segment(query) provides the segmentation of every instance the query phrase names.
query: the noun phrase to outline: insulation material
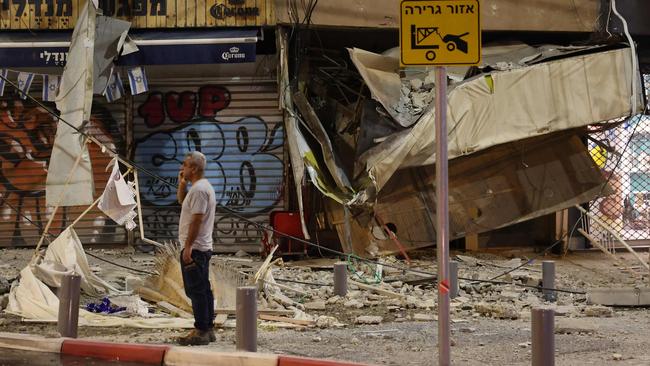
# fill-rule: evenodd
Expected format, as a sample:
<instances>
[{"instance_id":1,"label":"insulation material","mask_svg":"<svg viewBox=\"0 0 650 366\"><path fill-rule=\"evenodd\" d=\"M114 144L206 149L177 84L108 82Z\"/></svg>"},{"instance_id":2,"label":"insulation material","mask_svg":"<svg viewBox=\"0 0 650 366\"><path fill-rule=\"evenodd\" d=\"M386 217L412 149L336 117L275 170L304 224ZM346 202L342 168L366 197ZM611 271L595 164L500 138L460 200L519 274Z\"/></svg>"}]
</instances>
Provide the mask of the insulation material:
<instances>
[{"instance_id":1,"label":"insulation material","mask_svg":"<svg viewBox=\"0 0 650 366\"><path fill-rule=\"evenodd\" d=\"M96 17L96 9L89 0L82 10L73 32L66 65L64 69L60 86L56 99L56 107L61 113L60 117L77 128L82 128L85 122L90 120L93 91L93 59ZM46 187L46 201L49 206L66 206L89 205L93 202L94 183L91 162L87 147L82 138L71 126L59 121L48 168ZM75 162L80 155L79 163L75 166Z\"/></svg>"},{"instance_id":2,"label":"insulation material","mask_svg":"<svg viewBox=\"0 0 650 366\"><path fill-rule=\"evenodd\" d=\"M506 71L499 71L481 75L458 84L448 94L448 138L450 159L474 153L496 145L627 116L632 113L632 81L637 73L632 71L630 48L619 49L570 57ZM373 199L375 191L381 190L396 171L401 168L431 165L435 162L434 147L434 110L433 103L410 129L391 135L384 141L361 156L359 169L365 170L373 182L364 194L358 195L355 203L362 203ZM352 59L377 99L388 109L399 101L401 83L395 71L398 66L398 60L358 50L350 50ZM637 106L642 106L641 95L637 93Z\"/></svg>"},{"instance_id":3,"label":"insulation material","mask_svg":"<svg viewBox=\"0 0 650 366\"><path fill-rule=\"evenodd\" d=\"M112 173L98 204L98 208L102 210L105 214L115 221L119 225L124 225L127 230L133 230L136 226L134 220L137 215L135 209L137 204L135 200L135 188L132 183L126 182L119 169L119 162L114 159Z\"/></svg>"}]
</instances>

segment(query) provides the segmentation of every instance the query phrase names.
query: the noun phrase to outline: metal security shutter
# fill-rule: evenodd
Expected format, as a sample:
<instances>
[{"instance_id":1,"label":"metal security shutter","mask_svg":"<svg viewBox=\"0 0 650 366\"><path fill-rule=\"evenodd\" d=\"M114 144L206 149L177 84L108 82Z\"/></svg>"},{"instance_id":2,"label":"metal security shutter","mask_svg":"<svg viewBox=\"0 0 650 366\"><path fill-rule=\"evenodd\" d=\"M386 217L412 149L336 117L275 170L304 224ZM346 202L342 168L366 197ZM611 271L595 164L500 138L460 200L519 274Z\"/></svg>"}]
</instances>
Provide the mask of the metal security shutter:
<instances>
[{"instance_id":1,"label":"metal security shutter","mask_svg":"<svg viewBox=\"0 0 650 366\"><path fill-rule=\"evenodd\" d=\"M284 137L282 115L278 108L277 86L275 80L263 80L248 78L151 80L149 93L135 97L133 110L135 141L135 159L138 164L170 182L177 184L180 166L187 152L197 150L203 152L208 160L206 176L215 189L218 203L214 234L214 249L218 252L235 252L239 249L259 253L262 231L249 221L267 224L270 211L283 207L282 196L284 169L283 151ZM178 221L180 210L174 189L142 172L139 174L145 233L148 238L159 241L177 240Z\"/></svg>"},{"instance_id":2,"label":"metal security shutter","mask_svg":"<svg viewBox=\"0 0 650 366\"><path fill-rule=\"evenodd\" d=\"M0 217L0 246L36 246L41 232L30 220L44 228L53 209L45 206L45 187L47 168L56 131L56 120L42 108L32 101L21 99L12 87L7 84L4 96L0 98ZM115 146L119 152L124 153L124 140L125 103L121 101L111 104L106 103L103 98L96 98L94 103L91 133L110 146ZM83 244L116 243L126 243L125 230L117 225L95 207L75 228ZM110 172L105 172L105 168L110 159L94 144L89 145L95 180L95 197L101 196ZM75 220L87 207L63 207L59 209L50 229L51 234L57 234ZM39 100L41 99L41 77L37 75L30 89L30 95ZM45 103L51 109L56 111L54 103ZM10 73L9 78L15 80L15 74Z\"/></svg>"}]
</instances>

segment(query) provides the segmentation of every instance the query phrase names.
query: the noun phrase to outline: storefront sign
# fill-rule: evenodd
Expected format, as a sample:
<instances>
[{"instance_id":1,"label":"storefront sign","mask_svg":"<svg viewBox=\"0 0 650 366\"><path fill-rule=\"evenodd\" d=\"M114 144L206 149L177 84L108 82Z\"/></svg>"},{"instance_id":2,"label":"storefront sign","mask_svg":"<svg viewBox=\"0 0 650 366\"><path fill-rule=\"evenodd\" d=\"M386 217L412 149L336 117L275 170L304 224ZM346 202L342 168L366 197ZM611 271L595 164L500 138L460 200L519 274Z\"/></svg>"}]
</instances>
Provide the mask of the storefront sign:
<instances>
[{"instance_id":1,"label":"storefront sign","mask_svg":"<svg viewBox=\"0 0 650 366\"><path fill-rule=\"evenodd\" d=\"M224 19L228 17L256 17L260 15L260 11L259 7L228 6L223 4L215 4L210 8L210 12L211 16L217 19ZM230 5L237 5L242 2L234 0L229 2Z\"/></svg>"},{"instance_id":2,"label":"storefront sign","mask_svg":"<svg viewBox=\"0 0 650 366\"><path fill-rule=\"evenodd\" d=\"M256 49L255 44L242 44L237 46L217 45L154 46L142 47L140 51L118 60L118 65L151 65L174 64L213 64L236 63L254 62L256 57ZM0 48L0 56L2 67L64 67L68 53L68 48Z\"/></svg>"},{"instance_id":3,"label":"storefront sign","mask_svg":"<svg viewBox=\"0 0 650 366\"><path fill-rule=\"evenodd\" d=\"M98 0L99 6L104 15L123 19L132 22L134 28L180 28L226 26L252 26L271 25L275 24L272 8L274 4L274 0L113 0ZM0 0L0 29L73 29L83 1L63 0Z\"/></svg>"}]
</instances>

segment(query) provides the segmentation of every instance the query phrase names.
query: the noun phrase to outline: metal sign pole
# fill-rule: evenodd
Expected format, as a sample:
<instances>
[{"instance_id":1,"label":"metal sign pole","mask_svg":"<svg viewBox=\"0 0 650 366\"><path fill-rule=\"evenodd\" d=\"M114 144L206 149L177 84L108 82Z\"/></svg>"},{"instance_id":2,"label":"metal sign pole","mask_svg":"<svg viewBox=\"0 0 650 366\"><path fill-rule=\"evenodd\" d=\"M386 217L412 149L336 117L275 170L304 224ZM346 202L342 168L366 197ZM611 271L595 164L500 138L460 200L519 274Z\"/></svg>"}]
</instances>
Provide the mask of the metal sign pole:
<instances>
[{"instance_id":1,"label":"metal sign pole","mask_svg":"<svg viewBox=\"0 0 650 366\"><path fill-rule=\"evenodd\" d=\"M436 177L436 238L438 269L437 275L438 281L438 351L439 365L444 366L450 365L451 361L450 352L450 302L449 291L450 287L449 280L449 234L448 211L448 166L447 133L447 78L446 67L435 67L436 80L435 87L435 131L436 161L435 165Z\"/></svg>"}]
</instances>

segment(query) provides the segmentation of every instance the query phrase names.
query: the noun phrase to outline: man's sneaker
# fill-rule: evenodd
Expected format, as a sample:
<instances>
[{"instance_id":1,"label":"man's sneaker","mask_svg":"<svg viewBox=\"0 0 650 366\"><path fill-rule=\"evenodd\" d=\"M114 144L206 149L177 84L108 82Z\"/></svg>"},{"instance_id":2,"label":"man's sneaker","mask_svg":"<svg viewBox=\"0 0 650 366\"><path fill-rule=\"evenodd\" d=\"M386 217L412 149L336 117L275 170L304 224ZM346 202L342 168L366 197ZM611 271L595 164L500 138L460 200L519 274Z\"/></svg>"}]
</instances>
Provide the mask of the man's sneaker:
<instances>
[{"instance_id":1,"label":"man's sneaker","mask_svg":"<svg viewBox=\"0 0 650 366\"><path fill-rule=\"evenodd\" d=\"M215 329L211 329L207 332L209 333L209 338L210 342L215 342L216 340L216 336L214 330Z\"/></svg>"},{"instance_id":2,"label":"man's sneaker","mask_svg":"<svg viewBox=\"0 0 650 366\"><path fill-rule=\"evenodd\" d=\"M197 329L194 329L185 336L178 338L178 343L183 346L196 345L208 345L211 341L210 331L201 331Z\"/></svg>"}]
</instances>

